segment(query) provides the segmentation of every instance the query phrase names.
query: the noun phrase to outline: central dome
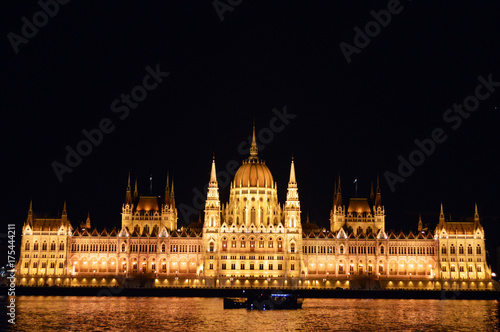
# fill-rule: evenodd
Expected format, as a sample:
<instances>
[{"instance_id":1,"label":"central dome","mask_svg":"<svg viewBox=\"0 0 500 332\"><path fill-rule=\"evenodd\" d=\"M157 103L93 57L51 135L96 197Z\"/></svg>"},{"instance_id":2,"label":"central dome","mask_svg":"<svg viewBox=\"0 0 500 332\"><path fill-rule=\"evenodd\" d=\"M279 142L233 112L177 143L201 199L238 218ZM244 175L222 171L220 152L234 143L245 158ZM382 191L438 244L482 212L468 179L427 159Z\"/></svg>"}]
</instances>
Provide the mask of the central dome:
<instances>
[{"instance_id":1,"label":"central dome","mask_svg":"<svg viewBox=\"0 0 500 332\"><path fill-rule=\"evenodd\" d=\"M245 160L236 173L234 179L234 186L240 186L240 184L244 187L256 187L258 183L258 187L267 187L271 188L274 182L273 177L269 169L262 160L261 162L258 158L250 158Z\"/></svg>"},{"instance_id":2,"label":"central dome","mask_svg":"<svg viewBox=\"0 0 500 332\"><path fill-rule=\"evenodd\" d=\"M272 188L274 183L272 175L269 169L265 164L265 162L259 159L258 154L258 149L256 141L255 132L255 125L253 128L253 134L252 141L250 149L250 155L248 159L244 160L242 164L236 173L234 179L234 185L237 187L241 185L243 187L261 187Z\"/></svg>"}]
</instances>

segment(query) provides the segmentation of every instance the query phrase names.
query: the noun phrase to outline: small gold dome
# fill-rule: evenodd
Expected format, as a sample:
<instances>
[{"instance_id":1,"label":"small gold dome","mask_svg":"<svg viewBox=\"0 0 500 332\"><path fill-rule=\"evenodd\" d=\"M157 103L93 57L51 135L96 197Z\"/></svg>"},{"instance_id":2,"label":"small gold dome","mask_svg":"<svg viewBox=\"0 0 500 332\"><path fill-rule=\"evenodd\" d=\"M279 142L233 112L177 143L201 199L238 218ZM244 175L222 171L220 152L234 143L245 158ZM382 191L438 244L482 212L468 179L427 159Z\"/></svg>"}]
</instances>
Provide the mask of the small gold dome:
<instances>
[{"instance_id":1,"label":"small gold dome","mask_svg":"<svg viewBox=\"0 0 500 332\"><path fill-rule=\"evenodd\" d=\"M264 162L256 158L250 158L247 160L245 160L236 173L234 179L234 185L239 188L240 184L244 187L256 187L258 182L259 187L264 187L271 188L274 182L273 177L269 169Z\"/></svg>"}]
</instances>

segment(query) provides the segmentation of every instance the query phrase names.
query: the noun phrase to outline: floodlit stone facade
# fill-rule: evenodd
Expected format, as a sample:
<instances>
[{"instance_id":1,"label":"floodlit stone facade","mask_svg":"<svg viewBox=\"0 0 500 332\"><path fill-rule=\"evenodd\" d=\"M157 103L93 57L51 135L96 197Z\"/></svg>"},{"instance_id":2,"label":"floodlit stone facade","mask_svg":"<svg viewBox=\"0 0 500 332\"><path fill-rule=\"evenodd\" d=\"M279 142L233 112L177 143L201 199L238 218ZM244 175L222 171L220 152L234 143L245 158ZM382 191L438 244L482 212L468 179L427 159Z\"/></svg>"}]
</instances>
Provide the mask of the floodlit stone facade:
<instances>
[{"instance_id":1,"label":"floodlit stone facade","mask_svg":"<svg viewBox=\"0 0 500 332\"><path fill-rule=\"evenodd\" d=\"M90 218L74 229L67 218L66 203L59 218L40 218L35 216L31 204L22 233L21 253L17 266L17 283L23 285L108 286L147 287L221 287L328 288L373 289L492 289L491 270L486 261L485 236L477 208L471 220L458 222L445 220L442 206L437 226L433 232L423 227L421 219L416 233L394 233L385 230L385 211L382 201L379 183L369 198L352 198L344 205L340 180L336 183L329 230L320 228L308 220L302 222L300 203L294 163L292 158L286 200L283 205L278 202L277 186L269 169L259 157L254 132L250 154L237 171L230 187L229 203L220 204L215 159L212 164L203 221L178 229L173 182L167 181L164 197L140 196L136 185L132 194L129 177L122 213L122 224L120 229L98 231L91 227Z\"/></svg>"}]
</instances>

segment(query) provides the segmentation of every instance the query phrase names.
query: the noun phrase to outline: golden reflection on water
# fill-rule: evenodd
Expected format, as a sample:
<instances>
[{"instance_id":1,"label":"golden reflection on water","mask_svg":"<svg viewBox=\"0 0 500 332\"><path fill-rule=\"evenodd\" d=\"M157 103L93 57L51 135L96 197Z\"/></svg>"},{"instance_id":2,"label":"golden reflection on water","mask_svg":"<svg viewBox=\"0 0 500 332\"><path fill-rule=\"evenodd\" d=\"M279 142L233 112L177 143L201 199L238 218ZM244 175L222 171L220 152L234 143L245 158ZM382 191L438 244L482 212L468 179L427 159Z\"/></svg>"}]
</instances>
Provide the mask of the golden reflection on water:
<instances>
[{"instance_id":1,"label":"golden reflection on water","mask_svg":"<svg viewBox=\"0 0 500 332\"><path fill-rule=\"evenodd\" d=\"M398 331L498 331L499 315L499 302L488 300L389 300L357 299L304 299L303 309L278 311L248 311L244 309L223 310L223 298L113 297L61 297L21 296L16 298L17 308L16 325L11 327L13 331L220 331Z\"/></svg>"}]
</instances>

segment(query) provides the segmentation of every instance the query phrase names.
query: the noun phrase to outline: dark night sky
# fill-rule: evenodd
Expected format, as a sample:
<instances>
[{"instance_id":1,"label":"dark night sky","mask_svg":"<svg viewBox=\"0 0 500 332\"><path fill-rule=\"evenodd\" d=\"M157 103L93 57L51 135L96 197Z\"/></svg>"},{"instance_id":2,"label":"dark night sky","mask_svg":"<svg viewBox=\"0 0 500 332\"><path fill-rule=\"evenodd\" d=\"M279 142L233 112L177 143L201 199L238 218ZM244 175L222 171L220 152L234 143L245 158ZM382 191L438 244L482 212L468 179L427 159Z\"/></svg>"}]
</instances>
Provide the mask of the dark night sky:
<instances>
[{"instance_id":1,"label":"dark night sky","mask_svg":"<svg viewBox=\"0 0 500 332\"><path fill-rule=\"evenodd\" d=\"M357 175L360 196L369 194L370 183L380 174L387 229L416 229L419 214L433 228L437 222L440 201L453 217L471 217L477 201L490 246L497 243L500 153L498 126L500 118L500 90L493 93L454 131L442 118L446 110L474 93L480 75L500 82L498 1L401 1L402 12L392 15L391 20L348 64L339 46L342 41L354 45L355 27L362 29L375 18L369 12L387 9L388 1L301 1L265 2L243 1L220 19L211 1L139 2L70 2L64 5L16 53L7 36L11 32L22 36L23 16L31 22L41 7L35 2L11 2L0 11L3 37L1 70L2 198L5 223L23 224L31 198L36 212L57 215L66 199L70 220L76 225L90 212L93 224L99 228L119 226L128 172L138 179L141 194L149 193L148 175L153 174L153 194L162 195L167 171L175 178L176 205L192 205L194 187L201 191L207 182L213 153L220 171L231 161L247 158L238 152L238 145L250 135L254 118L257 130L268 127L275 108L297 116L281 132L277 133L260 154L272 171L283 203L292 154L295 160L302 210L316 223L327 228L335 179L341 174L345 200L354 193L353 181ZM397 173L399 154L406 158L416 147L414 140L428 139L435 128L443 128L448 138L392 192L383 174L387 171ZM75 148L84 137L81 131L96 129L103 118L109 118L115 129L104 136L101 143L59 182L51 166L54 161L65 163L66 145ZM171 73L123 120L111 110L112 102L141 83L148 67ZM224 201L228 196L228 187L220 189Z\"/></svg>"}]
</instances>

